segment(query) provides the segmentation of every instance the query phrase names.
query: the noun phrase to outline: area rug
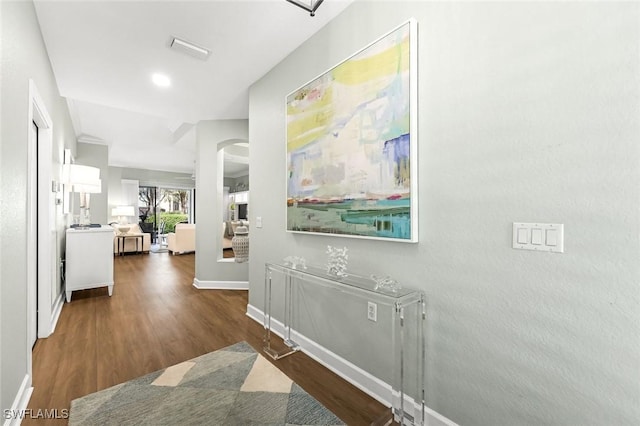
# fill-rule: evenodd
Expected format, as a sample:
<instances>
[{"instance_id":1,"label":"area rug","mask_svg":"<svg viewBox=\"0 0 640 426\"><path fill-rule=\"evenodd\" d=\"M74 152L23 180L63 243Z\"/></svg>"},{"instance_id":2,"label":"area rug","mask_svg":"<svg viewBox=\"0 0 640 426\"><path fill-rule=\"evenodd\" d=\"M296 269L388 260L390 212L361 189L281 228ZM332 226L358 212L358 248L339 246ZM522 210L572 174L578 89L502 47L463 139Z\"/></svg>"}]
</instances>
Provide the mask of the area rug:
<instances>
[{"instance_id":1,"label":"area rug","mask_svg":"<svg viewBox=\"0 0 640 426\"><path fill-rule=\"evenodd\" d=\"M307 393L245 342L242 342L219 350L72 401L69 422L70 426L101 425L268 425L345 425L335 415Z\"/></svg>"}]
</instances>

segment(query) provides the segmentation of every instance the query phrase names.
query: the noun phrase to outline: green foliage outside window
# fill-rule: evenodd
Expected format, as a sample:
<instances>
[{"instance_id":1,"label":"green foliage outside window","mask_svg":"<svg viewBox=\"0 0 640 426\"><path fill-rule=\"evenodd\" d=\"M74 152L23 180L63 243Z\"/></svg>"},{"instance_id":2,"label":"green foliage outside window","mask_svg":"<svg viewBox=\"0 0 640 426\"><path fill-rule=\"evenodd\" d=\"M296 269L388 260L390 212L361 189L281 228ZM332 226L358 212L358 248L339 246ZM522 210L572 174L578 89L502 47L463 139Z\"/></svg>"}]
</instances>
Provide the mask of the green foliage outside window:
<instances>
[{"instance_id":1,"label":"green foliage outside window","mask_svg":"<svg viewBox=\"0 0 640 426\"><path fill-rule=\"evenodd\" d=\"M158 220L158 227L163 222L165 223L164 234L176 231L175 230L175 226L177 223L186 222L188 221L188 215L183 213L177 212L160 212ZM152 224L155 220L155 215L149 215L145 221Z\"/></svg>"}]
</instances>

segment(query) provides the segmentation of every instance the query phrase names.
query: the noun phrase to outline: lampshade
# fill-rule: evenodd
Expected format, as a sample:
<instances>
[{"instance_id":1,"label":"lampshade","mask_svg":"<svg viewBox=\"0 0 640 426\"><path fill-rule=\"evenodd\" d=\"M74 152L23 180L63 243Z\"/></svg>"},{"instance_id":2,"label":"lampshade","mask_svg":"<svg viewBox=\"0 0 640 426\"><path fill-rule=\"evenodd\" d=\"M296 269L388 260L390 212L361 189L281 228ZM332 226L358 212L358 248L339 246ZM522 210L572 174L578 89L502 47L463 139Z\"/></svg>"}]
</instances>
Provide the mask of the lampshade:
<instances>
[{"instance_id":1,"label":"lampshade","mask_svg":"<svg viewBox=\"0 0 640 426\"><path fill-rule=\"evenodd\" d=\"M101 181L102 180L99 179L91 184L74 184L73 187L73 192L88 193L101 193Z\"/></svg>"},{"instance_id":2,"label":"lampshade","mask_svg":"<svg viewBox=\"0 0 640 426\"><path fill-rule=\"evenodd\" d=\"M118 206L112 209L112 216L135 216L135 211L133 206Z\"/></svg>"},{"instance_id":3,"label":"lampshade","mask_svg":"<svg viewBox=\"0 0 640 426\"><path fill-rule=\"evenodd\" d=\"M71 191L75 192L94 193L100 193L101 191L100 169L96 167L74 164L63 164L62 179L63 183L70 185Z\"/></svg>"}]
</instances>

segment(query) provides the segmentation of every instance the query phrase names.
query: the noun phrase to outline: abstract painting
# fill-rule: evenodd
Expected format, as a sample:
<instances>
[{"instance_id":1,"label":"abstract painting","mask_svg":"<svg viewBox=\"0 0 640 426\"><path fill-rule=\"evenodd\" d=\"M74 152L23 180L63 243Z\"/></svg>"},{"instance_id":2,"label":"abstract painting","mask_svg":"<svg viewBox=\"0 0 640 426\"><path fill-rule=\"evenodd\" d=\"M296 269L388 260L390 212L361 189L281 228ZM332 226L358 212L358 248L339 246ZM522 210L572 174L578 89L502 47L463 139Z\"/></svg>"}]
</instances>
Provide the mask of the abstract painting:
<instances>
[{"instance_id":1,"label":"abstract painting","mask_svg":"<svg viewBox=\"0 0 640 426\"><path fill-rule=\"evenodd\" d=\"M417 101L416 70L417 64L416 21L410 20L378 39L336 66L288 95L286 101L287 133L287 231L411 242L417 242L417 132L416 113Z\"/></svg>"}]
</instances>

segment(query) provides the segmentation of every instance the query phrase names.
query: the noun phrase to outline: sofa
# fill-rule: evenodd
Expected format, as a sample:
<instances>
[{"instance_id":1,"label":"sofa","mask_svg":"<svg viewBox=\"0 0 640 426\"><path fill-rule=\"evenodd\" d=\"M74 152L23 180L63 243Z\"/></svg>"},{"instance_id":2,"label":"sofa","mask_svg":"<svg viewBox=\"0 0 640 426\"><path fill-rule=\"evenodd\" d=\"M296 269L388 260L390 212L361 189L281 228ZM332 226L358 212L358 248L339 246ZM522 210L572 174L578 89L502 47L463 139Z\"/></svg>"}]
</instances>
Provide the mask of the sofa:
<instances>
[{"instance_id":1,"label":"sofa","mask_svg":"<svg viewBox=\"0 0 640 426\"><path fill-rule=\"evenodd\" d=\"M195 229L196 225L194 224L178 223L175 227L175 231L167 234L167 249L173 254L180 254L195 251Z\"/></svg>"},{"instance_id":2,"label":"sofa","mask_svg":"<svg viewBox=\"0 0 640 426\"><path fill-rule=\"evenodd\" d=\"M138 244L138 251L141 251L145 253L149 253L151 245L151 233L143 233L138 224L129 224L130 229L126 234L142 234L142 247L140 247L140 242L139 238L124 238L124 248L122 251L122 243L120 238L116 238L115 236L119 234L117 227L114 227L114 239L113 248L114 254L121 254L118 250L118 246L119 242L122 253L136 253L136 239Z\"/></svg>"}]
</instances>

